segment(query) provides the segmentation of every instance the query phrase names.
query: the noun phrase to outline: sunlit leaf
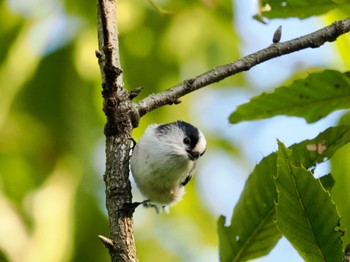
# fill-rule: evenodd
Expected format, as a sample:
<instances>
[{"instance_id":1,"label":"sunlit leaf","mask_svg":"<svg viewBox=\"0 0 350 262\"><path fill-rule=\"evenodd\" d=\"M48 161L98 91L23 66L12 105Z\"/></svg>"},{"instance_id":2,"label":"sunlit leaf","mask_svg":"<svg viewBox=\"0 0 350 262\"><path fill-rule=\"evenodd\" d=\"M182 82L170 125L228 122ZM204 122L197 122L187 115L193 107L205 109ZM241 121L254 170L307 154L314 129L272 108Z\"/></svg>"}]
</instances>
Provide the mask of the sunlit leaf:
<instances>
[{"instance_id":1,"label":"sunlit leaf","mask_svg":"<svg viewBox=\"0 0 350 262\"><path fill-rule=\"evenodd\" d=\"M350 144L348 144L338 150L334 156L331 160L331 171L336 183L331 193L332 198L336 204L339 212L341 216L341 220L342 226L346 232L343 239L344 243L350 243L350 234L347 233L350 232L350 214L349 210L350 204L350 192L349 188L350 182ZM346 123L350 123L350 115L349 113L342 116L341 122Z\"/></svg>"},{"instance_id":2,"label":"sunlit leaf","mask_svg":"<svg viewBox=\"0 0 350 262\"><path fill-rule=\"evenodd\" d=\"M297 161L292 155L292 151L287 149L280 141L277 162L277 168L276 187L278 194L278 201L276 205L276 211L277 225L282 234L286 237L306 261L341 261L343 256L342 249L341 232L336 229L339 225L340 216L337 211L334 203L331 199L329 194L313 176L312 173L304 168L300 162L298 166L295 165Z\"/></svg>"},{"instance_id":3,"label":"sunlit leaf","mask_svg":"<svg viewBox=\"0 0 350 262\"><path fill-rule=\"evenodd\" d=\"M306 18L311 16L320 15L325 13L335 8L344 8L344 6L349 6L350 2L349 0L342 1L320 0L310 0L312 1L304 0L287 0L283 1L275 0L260 0L259 2L260 11L263 16L270 18L286 18L291 17Z\"/></svg>"},{"instance_id":4,"label":"sunlit leaf","mask_svg":"<svg viewBox=\"0 0 350 262\"><path fill-rule=\"evenodd\" d=\"M314 122L326 116L330 113L336 110L350 108L350 74L331 70L324 70L326 71L310 74L306 79L298 79L288 86L282 86L275 89L272 93L266 94L264 93L251 99L248 103L241 105L231 114L229 119L231 123L237 123L241 121L262 119L280 115L296 116L303 117L309 123Z\"/></svg>"},{"instance_id":5,"label":"sunlit leaf","mask_svg":"<svg viewBox=\"0 0 350 262\"><path fill-rule=\"evenodd\" d=\"M265 255L272 249L281 236L281 234L275 225L275 202L277 199L277 195L273 177L277 176L277 153L272 153L261 161L255 168L247 180L245 187L235 208L229 225L225 226L225 218L221 217L218 222L218 226L220 257L220 261L243 261ZM294 144L289 148L293 150L293 158L302 163L306 168L310 168L330 157L341 147L350 141L350 126L338 126L329 128L311 140L306 140L298 144ZM322 150L318 150L317 146L322 142Z\"/></svg>"},{"instance_id":6,"label":"sunlit leaf","mask_svg":"<svg viewBox=\"0 0 350 262\"><path fill-rule=\"evenodd\" d=\"M7 54L0 67L0 105L2 106L0 112L0 128L1 128L7 116L9 110L17 93L20 91L26 81L31 77L37 66L40 59L32 50L28 52L27 36L30 29L28 22L20 27L15 40L9 48L8 46ZM42 45L41 40L37 39L37 45ZM21 60L21 64L17 62ZM0 55L1 58L4 55Z\"/></svg>"},{"instance_id":7,"label":"sunlit leaf","mask_svg":"<svg viewBox=\"0 0 350 262\"><path fill-rule=\"evenodd\" d=\"M25 24L25 20L19 16L15 14L10 12L9 8L5 5L1 5L1 1L0 4L0 11L2 15L0 17L0 22L2 26L0 28L1 41L0 42L0 64L2 63L4 59L8 56L13 43L21 32L21 28L26 25Z\"/></svg>"},{"instance_id":8,"label":"sunlit leaf","mask_svg":"<svg viewBox=\"0 0 350 262\"><path fill-rule=\"evenodd\" d=\"M338 39L331 44L337 49L335 49L338 54L339 54L338 58L340 63L344 65L343 68L350 68L350 55L348 51L349 49L350 51L350 34L346 34L342 37L336 38ZM348 7L343 7L330 12L325 16L324 20L325 24L330 24L334 22L335 21L349 18L350 10L350 5L346 6Z\"/></svg>"}]
</instances>

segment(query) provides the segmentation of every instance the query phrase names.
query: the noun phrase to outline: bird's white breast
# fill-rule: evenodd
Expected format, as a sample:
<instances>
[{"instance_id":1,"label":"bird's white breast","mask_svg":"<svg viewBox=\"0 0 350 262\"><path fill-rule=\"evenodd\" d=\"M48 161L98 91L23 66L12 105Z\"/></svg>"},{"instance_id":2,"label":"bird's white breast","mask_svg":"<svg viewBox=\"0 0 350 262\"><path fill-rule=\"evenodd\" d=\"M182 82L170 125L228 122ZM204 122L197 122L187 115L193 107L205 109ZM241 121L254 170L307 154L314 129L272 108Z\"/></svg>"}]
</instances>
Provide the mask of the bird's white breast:
<instances>
[{"instance_id":1,"label":"bird's white breast","mask_svg":"<svg viewBox=\"0 0 350 262\"><path fill-rule=\"evenodd\" d=\"M184 188L181 184L194 168L194 162L189 160L186 154L180 155L174 152L174 149L171 144L164 143L160 143L156 136L152 134L153 130L151 125L145 132L144 136L139 141L135 148L130 161L131 165L131 170L137 185L143 195L152 202L164 205L170 205L180 200L185 192Z\"/></svg>"}]
</instances>

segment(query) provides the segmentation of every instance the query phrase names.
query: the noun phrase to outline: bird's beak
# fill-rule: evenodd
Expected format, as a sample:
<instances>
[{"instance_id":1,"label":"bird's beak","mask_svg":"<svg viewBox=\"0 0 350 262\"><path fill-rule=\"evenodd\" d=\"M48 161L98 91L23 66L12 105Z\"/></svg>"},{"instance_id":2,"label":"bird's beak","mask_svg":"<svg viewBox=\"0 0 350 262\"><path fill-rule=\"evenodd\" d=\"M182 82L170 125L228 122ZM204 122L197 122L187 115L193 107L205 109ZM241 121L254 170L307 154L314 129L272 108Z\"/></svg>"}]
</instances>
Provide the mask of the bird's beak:
<instances>
[{"instance_id":1,"label":"bird's beak","mask_svg":"<svg viewBox=\"0 0 350 262\"><path fill-rule=\"evenodd\" d=\"M188 158L189 156L190 160L194 161L197 160L200 156L199 152L188 150L186 150L188 154Z\"/></svg>"}]
</instances>

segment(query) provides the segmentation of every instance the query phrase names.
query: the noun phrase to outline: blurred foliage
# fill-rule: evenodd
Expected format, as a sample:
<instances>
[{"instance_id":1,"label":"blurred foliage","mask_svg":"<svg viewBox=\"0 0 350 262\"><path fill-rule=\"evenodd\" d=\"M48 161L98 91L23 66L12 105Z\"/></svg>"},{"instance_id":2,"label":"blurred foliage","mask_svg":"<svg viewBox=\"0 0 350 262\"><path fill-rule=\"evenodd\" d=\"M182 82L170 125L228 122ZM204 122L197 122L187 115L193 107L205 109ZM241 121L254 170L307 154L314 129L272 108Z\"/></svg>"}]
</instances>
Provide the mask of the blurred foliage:
<instances>
[{"instance_id":1,"label":"blurred foliage","mask_svg":"<svg viewBox=\"0 0 350 262\"><path fill-rule=\"evenodd\" d=\"M105 121L102 110L101 85L98 65L94 53L97 47L96 2L47 0L15 1L0 1L1 22L0 35L0 192L0 261L109 261L108 253L97 238L98 234L108 235L108 224L104 204L104 187L102 179L104 162L103 145L103 126ZM161 13L147 0L120 0L118 7L121 58L126 89L145 86L141 97L171 87L186 78L191 77L215 66L239 58L238 46L239 40L232 26L233 12L232 2L225 0L193 1L168 1L156 4L170 13ZM204 248L215 250L218 244L215 229L215 217L203 206L192 183L187 190L186 201L181 202L172 212L172 216L158 216L151 210L137 210L135 219L138 254L141 261L154 261L161 256L164 261L183 261L198 257L197 253ZM149 122L168 122L181 118L186 120L191 98L184 98L180 108L167 107L151 114L144 119L135 133L136 140ZM216 85L221 86L243 83L244 79L240 76ZM216 138L224 148L229 146L223 139ZM164 237L171 240L163 241Z\"/></svg>"}]
</instances>

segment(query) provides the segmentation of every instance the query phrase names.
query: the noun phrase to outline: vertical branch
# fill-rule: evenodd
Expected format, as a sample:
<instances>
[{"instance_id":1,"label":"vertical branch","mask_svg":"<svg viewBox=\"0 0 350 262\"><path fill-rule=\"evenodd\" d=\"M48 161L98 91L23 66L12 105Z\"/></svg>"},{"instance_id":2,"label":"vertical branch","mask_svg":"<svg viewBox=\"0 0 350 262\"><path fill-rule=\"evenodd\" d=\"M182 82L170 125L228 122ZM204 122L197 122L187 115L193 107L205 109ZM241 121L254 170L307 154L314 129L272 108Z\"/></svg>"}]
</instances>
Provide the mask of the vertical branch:
<instances>
[{"instance_id":1,"label":"vertical branch","mask_svg":"<svg viewBox=\"0 0 350 262\"><path fill-rule=\"evenodd\" d=\"M120 64L119 55L117 23L117 5L116 0L98 0L98 30L99 50L95 52L100 66L102 82L103 110L106 116L107 120L104 132L106 137L106 170L104 175L104 179L106 187L106 205L108 212L109 219L110 239L100 235L100 239L108 249L113 262L118 261L137 261L135 245L133 235L133 228L132 213L124 208L126 203L131 203L132 199L130 182L128 178L129 174L129 150L131 133L133 126L132 121L132 104L129 98L129 94L123 87L122 72Z\"/></svg>"}]
</instances>

